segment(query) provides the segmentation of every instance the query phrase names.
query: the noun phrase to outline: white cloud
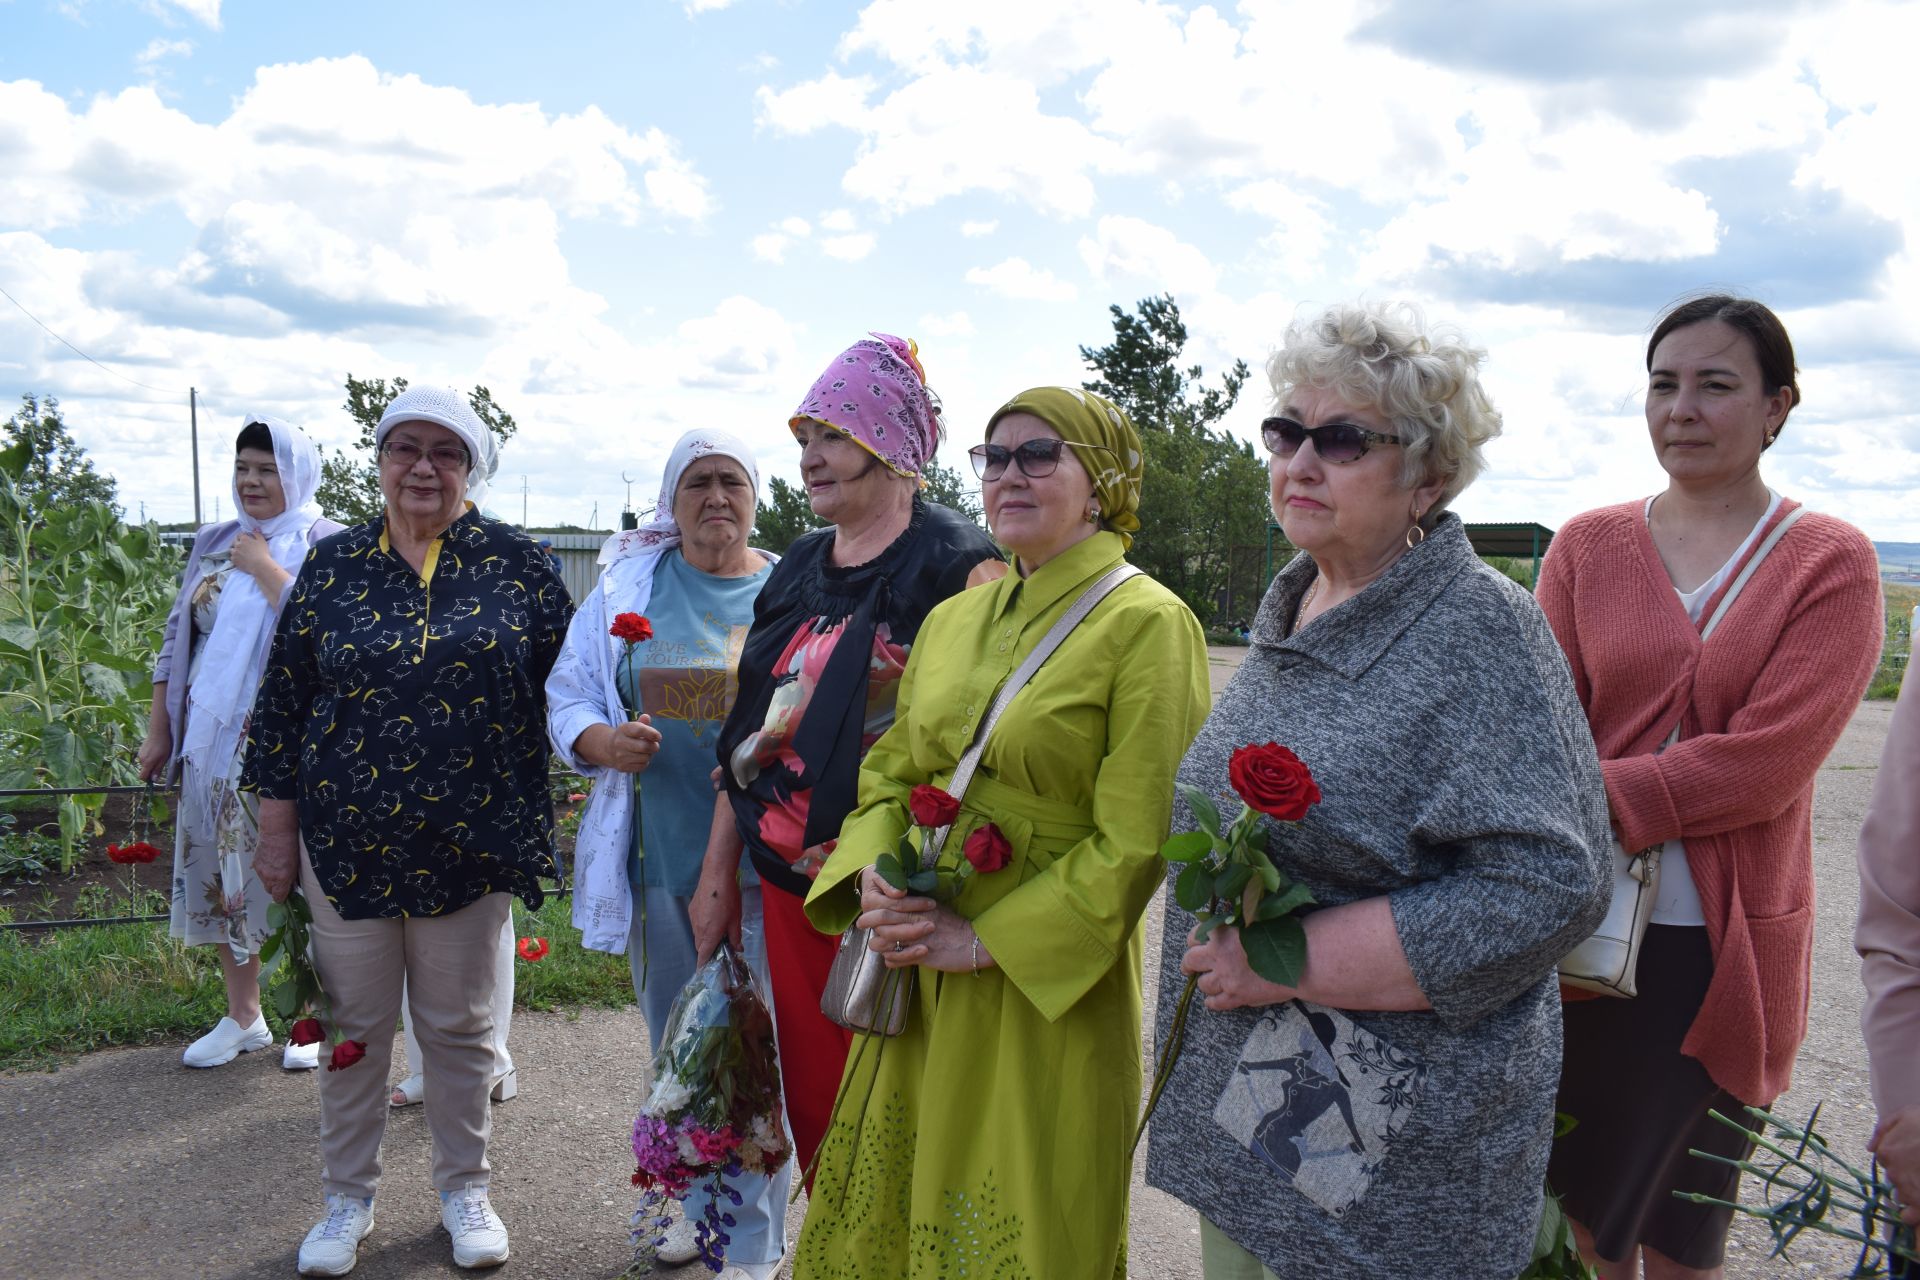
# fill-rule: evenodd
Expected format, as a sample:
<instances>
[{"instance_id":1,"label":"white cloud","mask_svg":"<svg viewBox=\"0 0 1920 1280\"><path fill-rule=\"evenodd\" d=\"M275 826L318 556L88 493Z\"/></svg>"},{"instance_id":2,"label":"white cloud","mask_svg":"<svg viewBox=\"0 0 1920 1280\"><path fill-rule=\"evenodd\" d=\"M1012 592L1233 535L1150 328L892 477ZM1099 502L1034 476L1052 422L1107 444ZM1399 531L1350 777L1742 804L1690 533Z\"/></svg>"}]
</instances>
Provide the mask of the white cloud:
<instances>
[{"instance_id":1,"label":"white cloud","mask_svg":"<svg viewBox=\"0 0 1920 1280\"><path fill-rule=\"evenodd\" d=\"M979 238L993 234L999 227L999 221L994 219L987 220L972 220L964 221L960 227L960 234L967 238Z\"/></svg>"},{"instance_id":2,"label":"white cloud","mask_svg":"<svg viewBox=\"0 0 1920 1280\"><path fill-rule=\"evenodd\" d=\"M875 247L876 239L873 234L863 232L823 238L820 242L821 251L833 258L844 261L858 261L868 256Z\"/></svg>"},{"instance_id":3,"label":"white cloud","mask_svg":"<svg viewBox=\"0 0 1920 1280\"><path fill-rule=\"evenodd\" d=\"M192 40L172 40L156 37L134 56L135 64L144 69L152 68L158 62L169 57L187 57L195 50Z\"/></svg>"},{"instance_id":4,"label":"white cloud","mask_svg":"<svg viewBox=\"0 0 1920 1280\"><path fill-rule=\"evenodd\" d=\"M147 0L147 6L164 17L170 10L177 10L215 30L221 29L221 0Z\"/></svg>"},{"instance_id":5,"label":"white cloud","mask_svg":"<svg viewBox=\"0 0 1920 1280\"><path fill-rule=\"evenodd\" d=\"M779 230L785 234L797 238L803 238L810 235L812 229L810 225L805 219L795 216L790 216L781 220L777 225Z\"/></svg>"},{"instance_id":6,"label":"white cloud","mask_svg":"<svg viewBox=\"0 0 1920 1280\"><path fill-rule=\"evenodd\" d=\"M687 321L678 327L680 352L686 358L678 378L684 386L746 391L771 391L776 384L771 376L793 362L795 353L795 330L777 310L742 295L724 299L710 315Z\"/></svg>"},{"instance_id":7,"label":"white cloud","mask_svg":"<svg viewBox=\"0 0 1920 1280\"><path fill-rule=\"evenodd\" d=\"M776 232L770 232L754 236L750 242L750 249L754 256L761 260L776 264L782 263L792 240L787 236Z\"/></svg>"},{"instance_id":8,"label":"white cloud","mask_svg":"<svg viewBox=\"0 0 1920 1280\"><path fill-rule=\"evenodd\" d=\"M1082 237L1077 248L1089 272L1098 283L1106 286L1120 281L1143 282L1152 292L1205 293L1215 290L1219 274L1203 252L1162 227L1128 215L1102 216L1092 237Z\"/></svg>"},{"instance_id":9,"label":"white cloud","mask_svg":"<svg viewBox=\"0 0 1920 1280\"><path fill-rule=\"evenodd\" d=\"M720 11L730 7L735 0L683 0L682 6L684 11L689 18L695 17L703 13Z\"/></svg>"},{"instance_id":10,"label":"white cloud","mask_svg":"<svg viewBox=\"0 0 1920 1280\"><path fill-rule=\"evenodd\" d=\"M976 333L973 323L966 311L954 311L943 315L931 313L921 316L918 322L919 332L934 337L967 337Z\"/></svg>"},{"instance_id":11,"label":"white cloud","mask_svg":"<svg viewBox=\"0 0 1920 1280\"><path fill-rule=\"evenodd\" d=\"M856 221L851 211L844 208L836 208L821 215L818 224L822 230L833 232L852 232L856 226Z\"/></svg>"},{"instance_id":12,"label":"white cloud","mask_svg":"<svg viewBox=\"0 0 1920 1280\"><path fill-rule=\"evenodd\" d=\"M1276 179L1266 179L1234 188L1224 196L1227 206L1261 217L1271 224L1271 232L1259 242L1262 256L1285 277L1295 279L1307 278L1321 267L1332 240L1332 227L1321 202Z\"/></svg>"},{"instance_id":13,"label":"white cloud","mask_svg":"<svg viewBox=\"0 0 1920 1280\"><path fill-rule=\"evenodd\" d=\"M1077 297L1078 292L1073 283L1061 280L1045 269L1036 267L1020 257L1010 257L990 268L972 268L966 274L966 282L986 288L1004 298L1039 301L1068 301Z\"/></svg>"},{"instance_id":14,"label":"white cloud","mask_svg":"<svg viewBox=\"0 0 1920 1280\"><path fill-rule=\"evenodd\" d=\"M778 91L763 87L755 92L759 123L780 133L806 135L830 126L857 128L868 110L867 99L876 87L872 79L862 76L848 78L831 71L821 78Z\"/></svg>"}]
</instances>

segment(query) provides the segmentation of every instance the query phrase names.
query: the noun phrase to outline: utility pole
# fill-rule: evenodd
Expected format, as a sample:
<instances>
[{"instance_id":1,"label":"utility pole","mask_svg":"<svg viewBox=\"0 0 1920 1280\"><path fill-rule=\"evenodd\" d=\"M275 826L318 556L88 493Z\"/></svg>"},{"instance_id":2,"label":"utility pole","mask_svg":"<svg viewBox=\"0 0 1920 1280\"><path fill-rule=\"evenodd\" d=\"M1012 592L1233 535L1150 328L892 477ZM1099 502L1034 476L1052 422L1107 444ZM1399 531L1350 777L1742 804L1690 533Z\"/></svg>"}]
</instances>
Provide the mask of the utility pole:
<instances>
[{"instance_id":1,"label":"utility pole","mask_svg":"<svg viewBox=\"0 0 1920 1280\"><path fill-rule=\"evenodd\" d=\"M197 388L190 387L190 434L193 462L194 519L197 527L202 523L202 514L200 484L200 463L197 441Z\"/></svg>"},{"instance_id":2,"label":"utility pole","mask_svg":"<svg viewBox=\"0 0 1920 1280\"><path fill-rule=\"evenodd\" d=\"M523 513L522 525L523 533L528 527L527 499L529 490L528 485L528 477L523 474L522 479Z\"/></svg>"}]
</instances>

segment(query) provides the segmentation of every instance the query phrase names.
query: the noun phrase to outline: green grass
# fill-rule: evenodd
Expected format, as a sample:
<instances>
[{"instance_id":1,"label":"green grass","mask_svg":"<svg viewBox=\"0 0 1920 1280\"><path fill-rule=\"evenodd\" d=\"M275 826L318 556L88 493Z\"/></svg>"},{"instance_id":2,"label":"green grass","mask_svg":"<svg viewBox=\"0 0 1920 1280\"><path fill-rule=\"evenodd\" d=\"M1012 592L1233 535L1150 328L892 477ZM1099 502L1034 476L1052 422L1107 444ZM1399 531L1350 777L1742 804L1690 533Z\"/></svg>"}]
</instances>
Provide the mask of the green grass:
<instances>
[{"instance_id":1,"label":"green grass","mask_svg":"<svg viewBox=\"0 0 1920 1280\"><path fill-rule=\"evenodd\" d=\"M22 931L0 931L0 1070L51 1069L85 1051L113 1046L187 1042L211 1027L226 1011L216 955L210 947L185 947L167 937L163 923L78 928L31 936ZM552 949L539 963L518 962L515 1006L543 1010L582 1006L622 1008L633 1000L626 958L584 951L569 921L570 899L550 898L537 914L515 903L516 928L521 936L545 936ZM134 914L123 896L89 905L100 915ZM277 1039L285 1032L271 1012Z\"/></svg>"}]
</instances>

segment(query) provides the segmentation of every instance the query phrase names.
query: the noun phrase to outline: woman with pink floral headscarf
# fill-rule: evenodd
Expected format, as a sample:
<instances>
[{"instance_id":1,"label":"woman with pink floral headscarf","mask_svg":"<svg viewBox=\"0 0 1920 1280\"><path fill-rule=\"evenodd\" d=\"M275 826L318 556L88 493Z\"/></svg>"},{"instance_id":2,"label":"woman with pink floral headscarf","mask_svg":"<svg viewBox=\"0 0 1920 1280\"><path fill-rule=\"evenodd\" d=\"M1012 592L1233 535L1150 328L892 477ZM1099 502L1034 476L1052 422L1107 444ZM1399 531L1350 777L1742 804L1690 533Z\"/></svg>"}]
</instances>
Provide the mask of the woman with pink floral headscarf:
<instances>
[{"instance_id":1,"label":"woman with pink floral headscarf","mask_svg":"<svg viewBox=\"0 0 1920 1280\"><path fill-rule=\"evenodd\" d=\"M831 524L796 540L762 589L740 661L738 695L719 739L723 789L691 913L701 957L740 928L738 866L744 848L759 875L788 1112L802 1168L809 1162L825 1131L851 1037L819 1011L837 940L813 929L802 912L802 902L854 804L857 773L866 750L892 722L896 687L922 620L935 604L965 588L1004 575L1005 566L986 532L963 515L925 500L919 493L941 438L939 419L914 343L878 333L839 353L814 383L789 421L801 451L800 474L814 513Z\"/></svg>"}]
</instances>

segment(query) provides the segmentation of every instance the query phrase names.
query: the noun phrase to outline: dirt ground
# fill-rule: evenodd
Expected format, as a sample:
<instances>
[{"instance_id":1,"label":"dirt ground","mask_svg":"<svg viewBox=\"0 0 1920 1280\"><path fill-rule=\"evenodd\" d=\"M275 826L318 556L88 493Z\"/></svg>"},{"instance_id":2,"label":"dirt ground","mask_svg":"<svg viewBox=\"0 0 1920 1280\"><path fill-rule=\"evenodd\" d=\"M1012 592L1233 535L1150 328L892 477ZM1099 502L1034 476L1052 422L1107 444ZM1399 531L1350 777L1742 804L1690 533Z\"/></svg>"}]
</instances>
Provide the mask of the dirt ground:
<instances>
[{"instance_id":1,"label":"dirt ground","mask_svg":"<svg viewBox=\"0 0 1920 1280\"><path fill-rule=\"evenodd\" d=\"M55 1072L0 1076L0 1277L283 1277L292 1275L298 1242L321 1208L314 1076L282 1073L277 1048L213 1071L184 1070L175 1046L98 1052ZM627 1134L646 1071L645 1036L637 1010L517 1015L512 1034L521 1096L495 1108L492 1150L494 1201L512 1233L513 1258L499 1274L525 1277L616 1278L626 1264L625 1218L631 1201ZM1891 704L1864 704L1820 775L1815 818L1816 858L1820 887L1811 1028L1783 1114L1803 1115L1824 1098L1823 1128L1842 1149L1859 1153L1872 1122L1859 1017L1858 967L1849 943L1858 894L1852 851L1886 732ZM356 1275L378 1280L455 1275L428 1179L428 1133L419 1107L392 1114L385 1143L386 1177ZM1137 1277L1199 1280L1197 1232L1191 1210L1136 1183L1131 1223L1131 1273ZM1736 1224L1729 1276L1846 1275L1844 1254L1818 1244L1796 1245L1791 1261L1766 1261L1766 1233L1756 1225ZM1239 655L1221 649L1215 659L1216 688ZM706 1274L697 1263L661 1275L688 1278ZM797 1234L803 1203L790 1214L789 1235ZM1148 918L1157 948L1158 909Z\"/></svg>"}]
</instances>

